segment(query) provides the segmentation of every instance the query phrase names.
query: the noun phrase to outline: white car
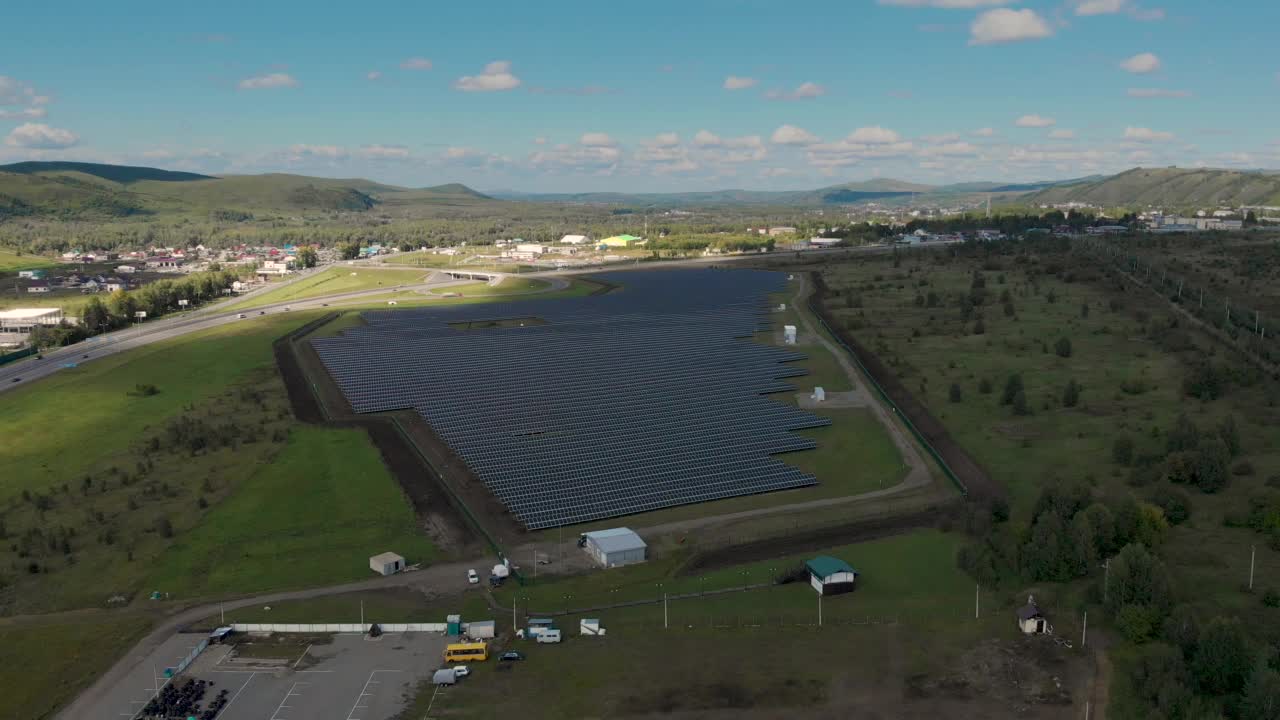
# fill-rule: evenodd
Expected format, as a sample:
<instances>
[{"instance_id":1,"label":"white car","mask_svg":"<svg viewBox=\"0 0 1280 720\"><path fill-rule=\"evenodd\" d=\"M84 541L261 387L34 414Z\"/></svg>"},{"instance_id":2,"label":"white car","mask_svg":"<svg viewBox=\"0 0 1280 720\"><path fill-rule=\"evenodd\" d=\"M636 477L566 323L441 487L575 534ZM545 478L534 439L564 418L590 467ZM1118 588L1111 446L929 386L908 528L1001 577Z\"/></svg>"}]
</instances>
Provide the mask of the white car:
<instances>
[{"instance_id":1,"label":"white car","mask_svg":"<svg viewBox=\"0 0 1280 720\"><path fill-rule=\"evenodd\" d=\"M470 672L468 666L463 665L461 666L455 666L451 669L454 671L455 677L459 678L468 676Z\"/></svg>"},{"instance_id":2,"label":"white car","mask_svg":"<svg viewBox=\"0 0 1280 720\"><path fill-rule=\"evenodd\" d=\"M467 573L467 579L470 584L479 584L479 575L475 569L469 569Z\"/></svg>"}]
</instances>

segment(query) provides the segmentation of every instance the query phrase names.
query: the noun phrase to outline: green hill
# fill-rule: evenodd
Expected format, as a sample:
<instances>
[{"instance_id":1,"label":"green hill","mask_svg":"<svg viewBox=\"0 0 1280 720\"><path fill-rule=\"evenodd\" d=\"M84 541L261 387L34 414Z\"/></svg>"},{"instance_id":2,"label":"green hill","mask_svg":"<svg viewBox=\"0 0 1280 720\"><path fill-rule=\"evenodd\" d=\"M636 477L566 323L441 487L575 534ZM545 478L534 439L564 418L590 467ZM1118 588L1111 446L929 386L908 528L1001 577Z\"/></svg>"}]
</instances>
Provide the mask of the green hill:
<instances>
[{"instance_id":1,"label":"green hill","mask_svg":"<svg viewBox=\"0 0 1280 720\"><path fill-rule=\"evenodd\" d=\"M27 161L0 166L0 172L19 174L54 173L80 173L100 178L116 183L126 184L146 180L153 180L175 182L210 179L210 176L186 172L171 171L148 167L114 165L91 163L52 161Z\"/></svg>"},{"instance_id":2,"label":"green hill","mask_svg":"<svg viewBox=\"0 0 1280 720\"><path fill-rule=\"evenodd\" d=\"M484 200L493 199L463 184L457 183L450 183L431 187L423 188L421 192L430 193L442 196L452 196Z\"/></svg>"},{"instance_id":3,"label":"green hill","mask_svg":"<svg viewBox=\"0 0 1280 720\"><path fill-rule=\"evenodd\" d=\"M365 181L334 180L287 174L267 174L211 178L186 182L140 181L129 188L140 195L174 201L196 210L237 210L253 212L362 211L372 208L378 202L368 193L380 190L391 190L395 188Z\"/></svg>"},{"instance_id":4,"label":"green hill","mask_svg":"<svg viewBox=\"0 0 1280 720\"><path fill-rule=\"evenodd\" d=\"M1163 206L1167 207L1232 205L1280 205L1280 175L1259 171L1238 171L1218 169L1136 168L1116 175L1079 183L1054 187L1026 196L1021 202L1044 204L1079 202L1102 206Z\"/></svg>"}]
</instances>

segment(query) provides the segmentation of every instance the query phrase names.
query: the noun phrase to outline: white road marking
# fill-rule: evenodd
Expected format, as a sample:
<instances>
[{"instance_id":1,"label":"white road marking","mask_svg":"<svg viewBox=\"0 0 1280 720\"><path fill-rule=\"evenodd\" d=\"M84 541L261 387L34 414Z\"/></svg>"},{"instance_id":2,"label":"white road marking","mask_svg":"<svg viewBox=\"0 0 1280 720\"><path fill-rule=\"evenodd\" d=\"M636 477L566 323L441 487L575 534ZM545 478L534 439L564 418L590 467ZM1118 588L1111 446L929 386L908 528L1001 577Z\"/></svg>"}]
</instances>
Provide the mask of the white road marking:
<instances>
[{"instance_id":1,"label":"white road marking","mask_svg":"<svg viewBox=\"0 0 1280 720\"><path fill-rule=\"evenodd\" d=\"M370 684L381 684L373 679L376 674L380 672L402 672L399 670L372 670L366 682L347 717L346 720L361 720L358 718L354 718L355 710L367 707L361 704L363 698L372 694L367 692Z\"/></svg>"},{"instance_id":2,"label":"white road marking","mask_svg":"<svg viewBox=\"0 0 1280 720\"><path fill-rule=\"evenodd\" d=\"M292 667L296 669L298 665L306 656L312 644L309 644L304 650L299 657Z\"/></svg>"},{"instance_id":3,"label":"white road marking","mask_svg":"<svg viewBox=\"0 0 1280 720\"><path fill-rule=\"evenodd\" d=\"M300 693L295 693L294 690L300 685L305 685L309 683L295 683L286 694L279 705L273 713L270 720L278 720L277 716L280 710L286 707L285 702L287 702L289 698L295 695L300 695Z\"/></svg>"},{"instance_id":4,"label":"white road marking","mask_svg":"<svg viewBox=\"0 0 1280 720\"><path fill-rule=\"evenodd\" d=\"M224 714L231 706L251 681L253 680L257 673L256 672L252 672L249 677L242 685L240 689L234 694L219 714Z\"/></svg>"}]
</instances>

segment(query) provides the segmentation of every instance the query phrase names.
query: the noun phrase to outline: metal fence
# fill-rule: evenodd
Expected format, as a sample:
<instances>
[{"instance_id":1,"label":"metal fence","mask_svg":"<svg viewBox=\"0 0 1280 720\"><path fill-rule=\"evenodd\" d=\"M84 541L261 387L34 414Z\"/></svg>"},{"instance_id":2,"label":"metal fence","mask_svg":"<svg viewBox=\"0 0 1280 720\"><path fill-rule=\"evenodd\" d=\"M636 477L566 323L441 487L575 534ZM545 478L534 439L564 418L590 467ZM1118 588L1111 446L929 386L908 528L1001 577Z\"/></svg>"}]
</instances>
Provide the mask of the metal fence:
<instances>
[{"instance_id":1,"label":"metal fence","mask_svg":"<svg viewBox=\"0 0 1280 720\"><path fill-rule=\"evenodd\" d=\"M384 623L370 622L368 623L235 623L230 626L237 632L258 632L320 634L343 633L365 633L375 624L384 632L425 632L442 633L447 631L447 623Z\"/></svg>"},{"instance_id":2,"label":"metal fence","mask_svg":"<svg viewBox=\"0 0 1280 720\"><path fill-rule=\"evenodd\" d=\"M24 349L5 354L0 356L0 366L35 354L39 351L34 347L29 347Z\"/></svg>"}]
</instances>

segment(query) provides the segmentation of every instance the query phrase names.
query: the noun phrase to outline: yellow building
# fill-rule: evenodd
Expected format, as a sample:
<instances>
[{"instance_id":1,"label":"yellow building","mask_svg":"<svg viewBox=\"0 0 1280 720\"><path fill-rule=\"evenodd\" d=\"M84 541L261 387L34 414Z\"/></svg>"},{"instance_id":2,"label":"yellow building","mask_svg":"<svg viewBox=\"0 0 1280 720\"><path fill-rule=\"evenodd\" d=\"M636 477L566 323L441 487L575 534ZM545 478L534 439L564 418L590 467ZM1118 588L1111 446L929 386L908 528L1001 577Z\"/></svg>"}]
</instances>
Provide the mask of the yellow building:
<instances>
[{"instance_id":1,"label":"yellow building","mask_svg":"<svg viewBox=\"0 0 1280 720\"><path fill-rule=\"evenodd\" d=\"M600 245L606 247L629 247L633 245L641 243L642 239L628 234L624 234L606 238L600 241Z\"/></svg>"}]
</instances>

